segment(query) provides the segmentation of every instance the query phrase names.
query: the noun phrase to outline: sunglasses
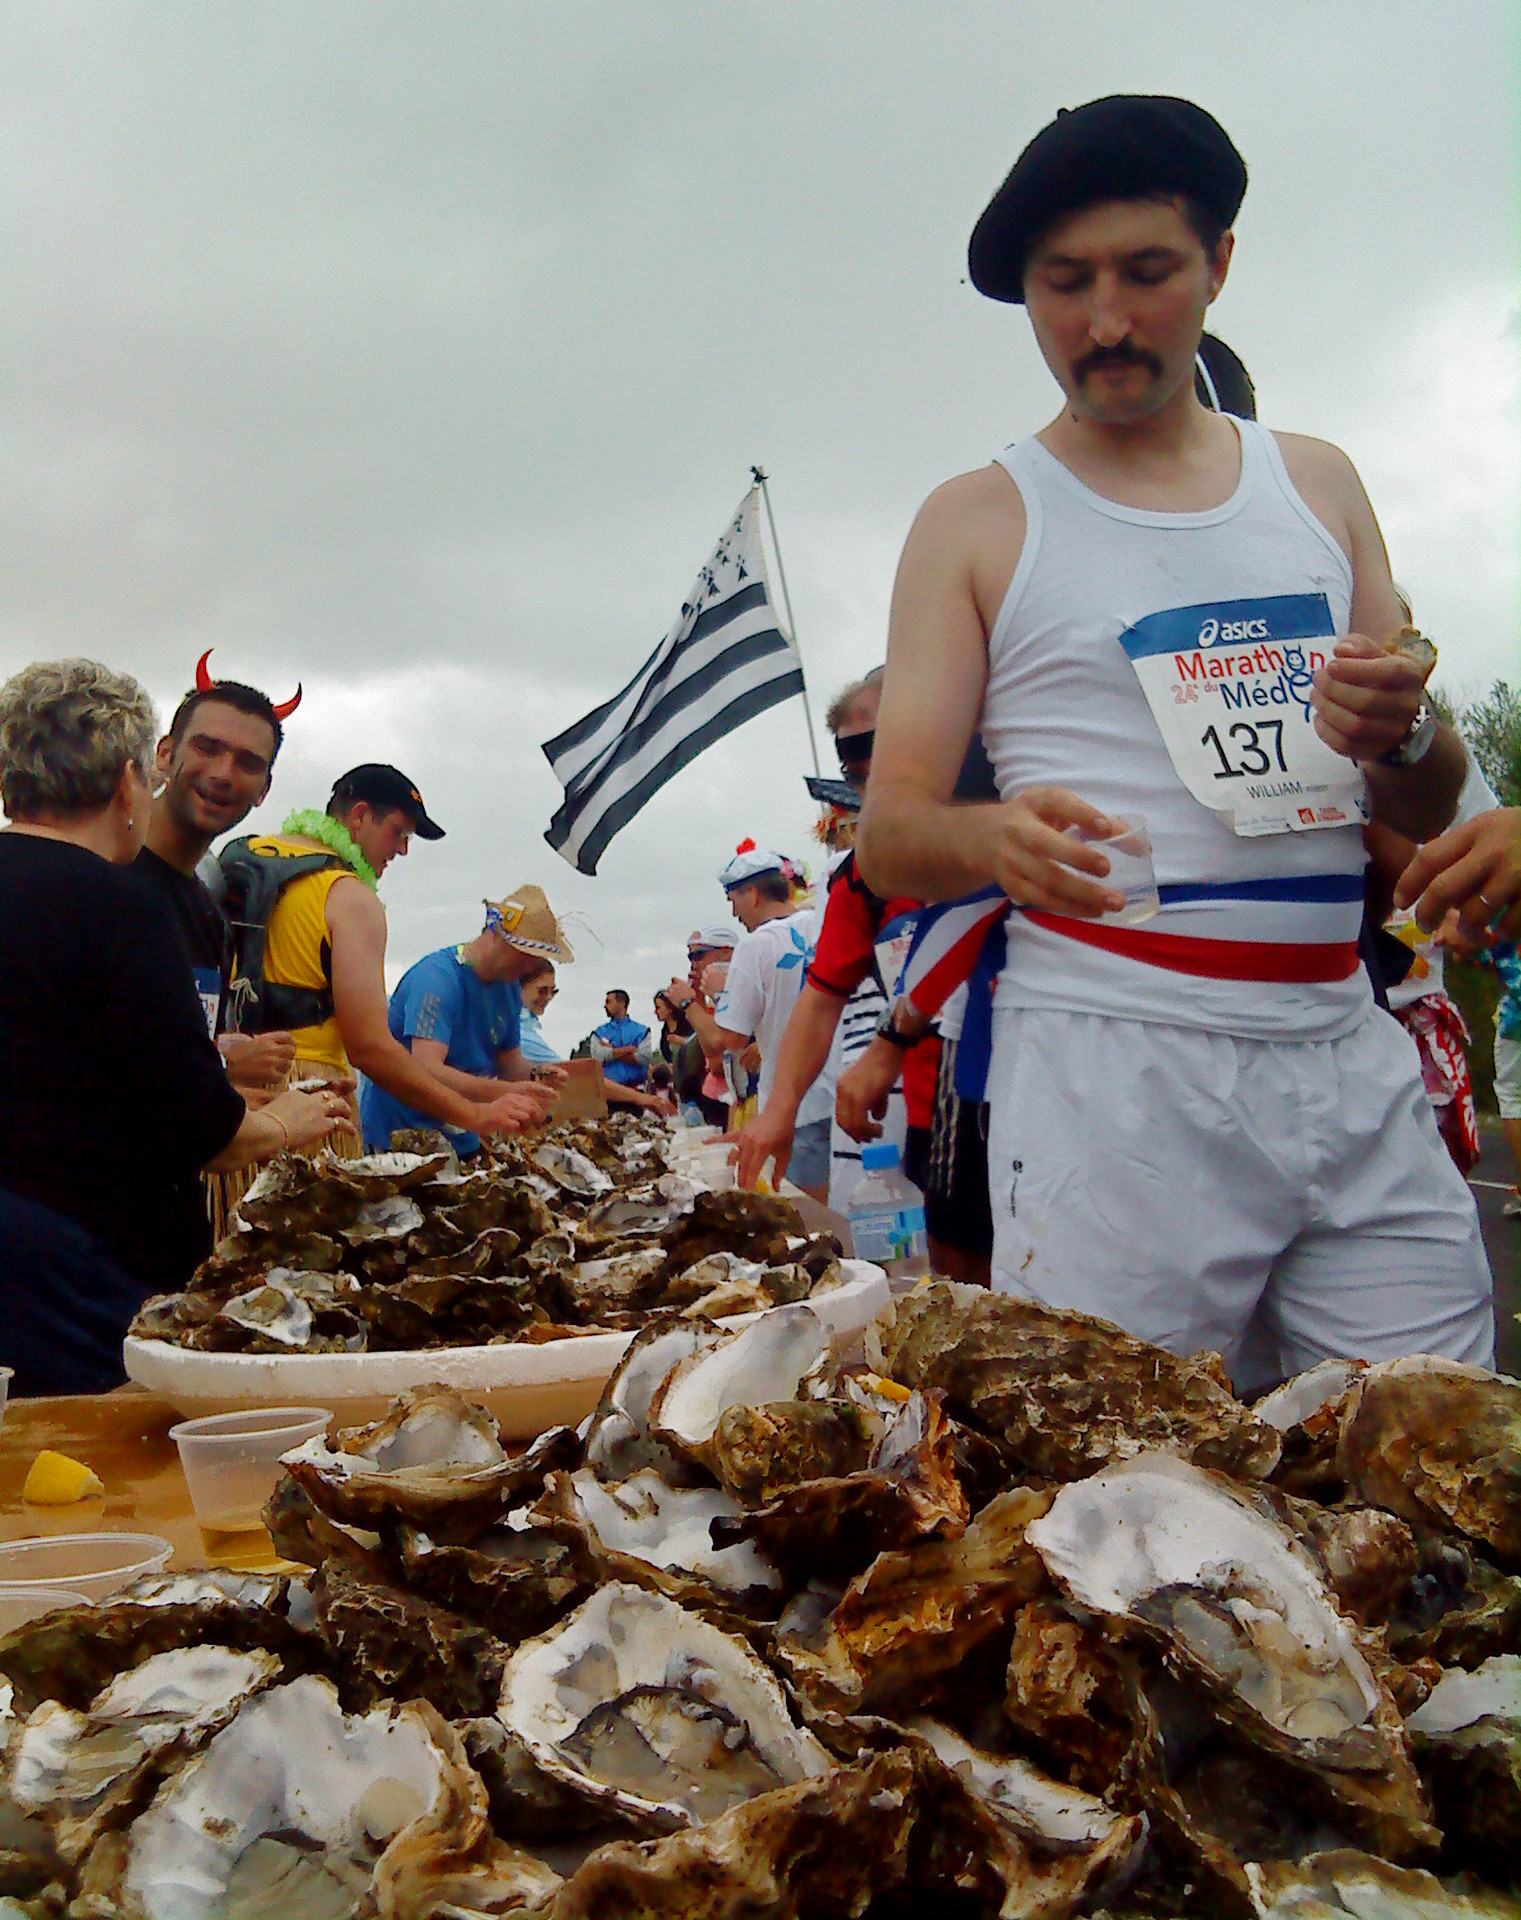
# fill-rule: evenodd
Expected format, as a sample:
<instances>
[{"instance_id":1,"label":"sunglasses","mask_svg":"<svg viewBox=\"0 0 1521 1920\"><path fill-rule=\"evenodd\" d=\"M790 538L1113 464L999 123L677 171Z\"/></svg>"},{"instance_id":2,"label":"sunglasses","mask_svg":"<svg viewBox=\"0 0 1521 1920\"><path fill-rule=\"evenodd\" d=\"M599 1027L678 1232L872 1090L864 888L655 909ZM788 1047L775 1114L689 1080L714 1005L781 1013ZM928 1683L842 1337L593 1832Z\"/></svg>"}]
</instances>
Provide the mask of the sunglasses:
<instances>
[{"instance_id":1,"label":"sunglasses","mask_svg":"<svg viewBox=\"0 0 1521 1920\"><path fill-rule=\"evenodd\" d=\"M846 769L869 763L872 757L874 745L874 728L853 734L836 736L836 749L841 766Z\"/></svg>"}]
</instances>

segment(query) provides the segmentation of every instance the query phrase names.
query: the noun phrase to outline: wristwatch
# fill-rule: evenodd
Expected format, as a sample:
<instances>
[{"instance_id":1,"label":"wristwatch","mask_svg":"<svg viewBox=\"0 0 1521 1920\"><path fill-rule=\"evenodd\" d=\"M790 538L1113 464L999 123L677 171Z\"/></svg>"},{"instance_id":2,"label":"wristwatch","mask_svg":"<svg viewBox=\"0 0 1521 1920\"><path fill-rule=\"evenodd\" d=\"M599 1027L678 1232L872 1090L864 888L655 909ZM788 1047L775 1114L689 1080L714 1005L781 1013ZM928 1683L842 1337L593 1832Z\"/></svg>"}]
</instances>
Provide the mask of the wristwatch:
<instances>
[{"instance_id":1,"label":"wristwatch","mask_svg":"<svg viewBox=\"0 0 1521 1920\"><path fill-rule=\"evenodd\" d=\"M894 1046L905 1051L916 1045L921 1035L906 1035L896 1025L896 1007L894 1007L880 1024L877 1030L877 1037L884 1039Z\"/></svg>"},{"instance_id":2,"label":"wristwatch","mask_svg":"<svg viewBox=\"0 0 1521 1920\"><path fill-rule=\"evenodd\" d=\"M1393 747L1378 757L1377 764L1394 768L1408 768L1417 764L1429 749L1435 737L1438 723L1436 714L1424 698L1420 703L1406 733Z\"/></svg>"}]
</instances>

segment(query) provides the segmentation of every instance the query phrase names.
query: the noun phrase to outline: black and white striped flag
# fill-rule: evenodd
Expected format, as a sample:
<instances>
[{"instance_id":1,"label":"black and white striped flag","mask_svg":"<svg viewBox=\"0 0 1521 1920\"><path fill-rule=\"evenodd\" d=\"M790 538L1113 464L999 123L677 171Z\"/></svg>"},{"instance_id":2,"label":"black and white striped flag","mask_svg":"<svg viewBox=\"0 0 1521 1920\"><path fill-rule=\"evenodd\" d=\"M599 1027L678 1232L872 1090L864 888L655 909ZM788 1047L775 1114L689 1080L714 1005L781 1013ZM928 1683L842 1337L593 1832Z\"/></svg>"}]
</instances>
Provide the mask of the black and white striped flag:
<instances>
[{"instance_id":1,"label":"black and white striped flag","mask_svg":"<svg viewBox=\"0 0 1521 1920\"><path fill-rule=\"evenodd\" d=\"M803 689L802 667L794 645L780 629L769 597L758 517L759 486L752 486L700 573L676 623L624 690L542 747L566 794L544 838L582 873L593 874L609 841L669 779L707 747L750 718Z\"/></svg>"}]
</instances>

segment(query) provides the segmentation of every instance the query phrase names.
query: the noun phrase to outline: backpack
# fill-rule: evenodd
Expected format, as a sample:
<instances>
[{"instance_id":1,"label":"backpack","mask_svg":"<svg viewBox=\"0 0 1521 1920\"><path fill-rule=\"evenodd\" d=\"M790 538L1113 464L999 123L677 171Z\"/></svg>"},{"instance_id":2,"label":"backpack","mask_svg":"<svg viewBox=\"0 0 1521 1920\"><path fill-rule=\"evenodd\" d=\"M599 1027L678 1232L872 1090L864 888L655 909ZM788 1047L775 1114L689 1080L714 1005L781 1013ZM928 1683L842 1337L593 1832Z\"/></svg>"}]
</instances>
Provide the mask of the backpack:
<instances>
[{"instance_id":1,"label":"backpack","mask_svg":"<svg viewBox=\"0 0 1521 1920\"><path fill-rule=\"evenodd\" d=\"M345 863L331 852L255 853L248 836L230 842L217 857L217 878L210 888L233 929L237 957L229 993L229 1022L235 1030L250 1033L319 1026L332 1017L331 954L326 940L322 943L321 961L328 984L321 989L291 986L264 979L264 955L269 920L285 887L307 875L335 867L347 869Z\"/></svg>"}]
</instances>

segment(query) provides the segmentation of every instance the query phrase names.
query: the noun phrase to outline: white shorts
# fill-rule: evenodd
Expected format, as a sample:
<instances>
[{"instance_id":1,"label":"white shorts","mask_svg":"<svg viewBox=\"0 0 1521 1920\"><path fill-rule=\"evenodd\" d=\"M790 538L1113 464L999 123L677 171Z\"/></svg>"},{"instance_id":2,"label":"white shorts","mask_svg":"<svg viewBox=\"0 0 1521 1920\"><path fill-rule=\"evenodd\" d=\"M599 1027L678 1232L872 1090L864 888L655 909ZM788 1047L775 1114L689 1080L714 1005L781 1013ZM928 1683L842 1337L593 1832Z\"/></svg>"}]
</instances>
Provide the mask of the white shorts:
<instances>
[{"instance_id":1,"label":"white shorts","mask_svg":"<svg viewBox=\"0 0 1521 1920\"><path fill-rule=\"evenodd\" d=\"M1505 1120L1521 1120L1521 1039L1504 1036L1496 1032L1494 1044L1494 1083L1500 1117Z\"/></svg>"},{"instance_id":2,"label":"white shorts","mask_svg":"<svg viewBox=\"0 0 1521 1920\"><path fill-rule=\"evenodd\" d=\"M1334 1356L1384 1358L1425 1351L1492 1366L1494 1333L1491 1278L1473 1197L1441 1142L1423 1087L1416 1048L1396 1020L1375 1008L1349 1036L1327 1042L1263 1043L1178 1027L1051 1010L1003 1009L996 1014L990 1084L989 1184L994 1224L993 1287L1101 1316L1178 1353L1218 1350L1244 1393Z\"/></svg>"}]
</instances>

